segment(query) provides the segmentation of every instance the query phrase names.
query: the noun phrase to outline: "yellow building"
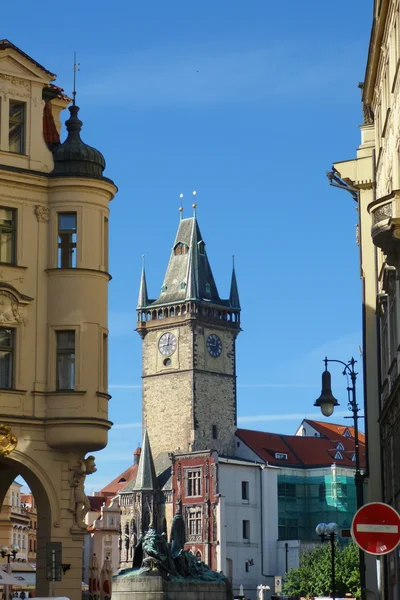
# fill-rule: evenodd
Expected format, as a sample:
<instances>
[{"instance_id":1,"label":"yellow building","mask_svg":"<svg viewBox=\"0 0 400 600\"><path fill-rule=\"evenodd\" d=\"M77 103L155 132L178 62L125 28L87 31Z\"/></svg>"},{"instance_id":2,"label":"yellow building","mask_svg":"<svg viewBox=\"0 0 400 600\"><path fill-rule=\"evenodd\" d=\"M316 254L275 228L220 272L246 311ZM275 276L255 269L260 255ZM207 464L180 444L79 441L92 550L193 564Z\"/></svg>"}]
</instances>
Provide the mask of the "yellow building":
<instances>
[{"instance_id":1,"label":"yellow building","mask_svg":"<svg viewBox=\"0 0 400 600\"><path fill-rule=\"evenodd\" d=\"M105 161L101 153L83 142L79 134L82 126L75 103L69 108L70 116L66 122L67 138L60 144L60 113L71 101L53 82L56 76L7 40L0 40L0 486L0 508L11 483L21 474L37 500L37 596L60 595L76 600L81 597L82 548L86 527L84 520L89 504L84 493L85 477L95 471L94 459L85 453L105 448L111 424L108 417L107 348L108 338L108 233L109 203L117 192L114 183L104 176ZM51 556L56 557L55 583L47 582L46 574ZM64 576L59 565L61 561L71 566ZM1 537L0 546L10 541Z\"/></svg>"},{"instance_id":2,"label":"yellow building","mask_svg":"<svg viewBox=\"0 0 400 600\"><path fill-rule=\"evenodd\" d=\"M400 511L400 419L399 374L400 290L399 286L400 250L400 164L399 160L400 138L400 12L398 0L375 0L371 35L365 77L362 87L364 122L361 126L361 140L356 159L335 163L333 175L340 178L345 186L350 185L358 204L361 271L363 290L363 319L364 341L363 348L367 438L368 444L367 501L385 501ZM389 600L397 600L400 596L400 555L395 550L382 561L382 585ZM376 566L371 561L367 567L367 587L372 590L376 589Z\"/></svg>"},{"instance_id":3,"label":"yellow building","mask_svg":"<svg viewBox=\"0 0 400 600\"><path fill-rule=\"evenodd\" d=\"M12 561L20 561L29 562L29 538L31 534L31 522L30 517L23 503L21 490L22 484L13 481L5 497L0 514L0 528L2 540L6 540L3 546L12 547L18 547L18 551ZM6 557L2 562L7 562Z\"/></svg>"}]
</instances>

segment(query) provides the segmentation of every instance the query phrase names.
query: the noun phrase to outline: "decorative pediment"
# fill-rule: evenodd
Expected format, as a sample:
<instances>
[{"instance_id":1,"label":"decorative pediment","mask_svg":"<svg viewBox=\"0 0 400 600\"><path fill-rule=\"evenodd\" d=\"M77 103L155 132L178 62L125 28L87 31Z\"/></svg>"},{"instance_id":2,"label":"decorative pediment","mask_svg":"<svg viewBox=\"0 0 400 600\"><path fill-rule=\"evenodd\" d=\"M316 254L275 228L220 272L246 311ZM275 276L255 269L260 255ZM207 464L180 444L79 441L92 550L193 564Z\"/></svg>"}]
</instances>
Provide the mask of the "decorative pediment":
<instances>
[{"instance_id":1,"label":"decorative pediment","mask_svg":"<svg viewBox=\"0 0 400 600\"><path fill-rule=\"evenodd\" d=\"M18 79L19 78L31 81L39 81L46 83L55 79L55 75L50 72L15 46L6 40L5 42L0 48L0 72L4 78L10 77Z\"/></svg>"},{"instance_id":2,"label":"decorative pediment","mask_svg":"<svg viewBox=\"0 0 400 600\"><path fill-rule=\"evenodd\" d=\"M9 284L2 283L0 286L0 325L12 325L23 324L26 322L25 307L33 299L20 293Z\"/></svg>"}]
</instances>

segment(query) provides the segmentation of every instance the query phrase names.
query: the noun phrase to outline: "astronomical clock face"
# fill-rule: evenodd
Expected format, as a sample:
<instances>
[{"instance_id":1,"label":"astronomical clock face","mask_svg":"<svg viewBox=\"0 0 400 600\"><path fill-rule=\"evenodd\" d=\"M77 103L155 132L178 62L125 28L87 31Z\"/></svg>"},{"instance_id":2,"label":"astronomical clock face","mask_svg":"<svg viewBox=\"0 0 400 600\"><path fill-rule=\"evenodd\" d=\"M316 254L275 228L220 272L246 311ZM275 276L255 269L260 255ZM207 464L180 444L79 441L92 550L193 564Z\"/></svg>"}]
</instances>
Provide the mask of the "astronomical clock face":
<instances>
[{"instance_id":1,"label":"astronomical clock face","mask_svg":"<svg viewBox=\"0 0 400 600\"><path fill-rule=\"evenodd\" d=\"M177 347L177 341L175 335L169 332L162 334L159 340L158 347L161 354L168 357L172 355L175 351Z\"/></svg>"},{"instance_id":2,"label":"astronomical clock face","mask_svg":"<svg viewBox=\"0 0 400 600\"><path fill-rule=\"evenodd\" d=\"M220 356L222 351L222 342L219 337L215 334L211 334L207 337L207 341L206 343L208 352L212 357L216 358Z\"/></svg>"}]
</instances>

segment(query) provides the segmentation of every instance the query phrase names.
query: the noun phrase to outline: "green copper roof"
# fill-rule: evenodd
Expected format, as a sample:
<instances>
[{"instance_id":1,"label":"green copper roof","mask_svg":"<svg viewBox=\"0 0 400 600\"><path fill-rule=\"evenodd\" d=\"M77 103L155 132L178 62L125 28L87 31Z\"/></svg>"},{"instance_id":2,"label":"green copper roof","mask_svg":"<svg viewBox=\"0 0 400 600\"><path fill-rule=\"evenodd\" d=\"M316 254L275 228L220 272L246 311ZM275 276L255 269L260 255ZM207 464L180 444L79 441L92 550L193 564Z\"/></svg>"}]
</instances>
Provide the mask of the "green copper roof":
<instances>
[{"instance_id":1,"label":"green copper roof","mask_svg":"<svg viewBox=\"0 0 400 600\"><path fill-rule=\"evenodd\" d=\"M139 291L137 309L141 308L146 307L149 301L148 299L147 286L146 280L145 269L143 265Z\"/></svg>"},{"instance_id":2,"label":"green copper roof","mask_svg":"<svg viewBox=\"0 0 400 600\"><path fill-rule=\"evenodd\" d=\"M229 303L232 308L240 308L240 302L237 283L235 269L233 266L232 275L230 293Z\"/></svg>"}]
</instances>

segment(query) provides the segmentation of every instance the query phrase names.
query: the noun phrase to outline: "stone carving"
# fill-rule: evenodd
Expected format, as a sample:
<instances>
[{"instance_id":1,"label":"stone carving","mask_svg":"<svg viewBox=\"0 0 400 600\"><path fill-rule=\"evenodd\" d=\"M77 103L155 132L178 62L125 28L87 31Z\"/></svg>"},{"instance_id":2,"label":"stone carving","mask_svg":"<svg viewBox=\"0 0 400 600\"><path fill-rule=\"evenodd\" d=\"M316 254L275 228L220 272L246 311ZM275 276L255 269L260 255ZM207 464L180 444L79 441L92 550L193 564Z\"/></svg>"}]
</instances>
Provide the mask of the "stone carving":
<instances>
[{"instance_id":1,"label":"stone carving","mask_svg":"<svg viewBox=\"0 0 400 600\"><path fill-rule=\"evenodd\" d=\"M48 223L50 218L50 214L49 207L40 205L36 205L35 208L35 212L38 222Z\"/></svg>"},{"instance_id":2,"label":"stone carving","mask_svg":"<svg viewBox=\"0 0 400 600\"><path fill-rule=\"evenodd\" d=\"M25 318L21 312L19 307L14 296L8 292L0 290L0 325L15 324L25 324Z\"/></svg>"},{"instance_id":3,"label":"stone carving","mask_svg":"<svg viewBox=\"0 0 400 600\"><path fill-rule=\"evenodd\" d=\"M0 423L0 456L7 456L17 447L18 441L17 437L13 434L10 427L6 425Z\"/></svg>"},{"instance_id":4,"label":"stone carving","mask_svg":"<svg viewBox=\"0 0 400 600\"><path fill-rule=\"evenodd\" d=\"M392 215L392 203L390 202L388 203L383 205L377 209L374 213L374 223L378 223L380 221L391 217Z\"/></svg>"},{"instance_id":5,"label":"stone carving","mask_svg":"<svg viewBox=\"0 0 400 600\"><path fill-rule=\"evenodd\" d=\"M71 471L69 479L69 483L71 488L71 493L69 511L74 514L74 524L79 528L87 530L87 526L83 520L90 509L90 503L84 491L84 487L86 476L92 474L97 471L95 464L95 456L90 456L85 459L80 460L78 464Z\"/></svg>"}]
</instances>

